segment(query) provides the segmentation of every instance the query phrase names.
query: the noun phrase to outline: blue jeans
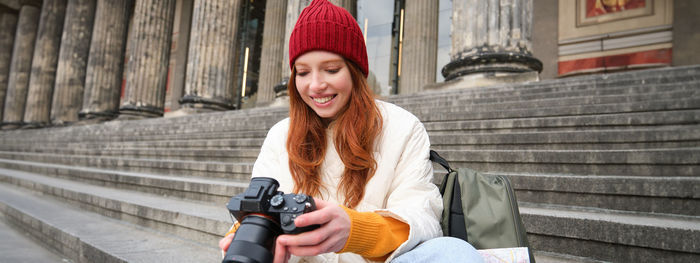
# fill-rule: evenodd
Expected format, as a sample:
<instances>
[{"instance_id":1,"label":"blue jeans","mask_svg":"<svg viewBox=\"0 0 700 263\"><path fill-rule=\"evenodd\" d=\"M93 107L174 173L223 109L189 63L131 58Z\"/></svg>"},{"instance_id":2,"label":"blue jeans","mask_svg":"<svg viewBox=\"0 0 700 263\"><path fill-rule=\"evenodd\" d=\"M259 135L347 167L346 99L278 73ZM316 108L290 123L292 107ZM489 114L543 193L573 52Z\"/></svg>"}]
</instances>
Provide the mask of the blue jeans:
<instances>
[{"instance_id":1,"label":"blue jeans","mask_svg":"<svg viewBox=\"0 0 700 263\"><path fill-rule=\"evenodd\" d=\"M464 240L452 237L438 237L424 242L413 249L393 259L390 263L402 263L425 262L457 262L484 263L483 259L474 247Z\"/></svg>"}]
</instances>

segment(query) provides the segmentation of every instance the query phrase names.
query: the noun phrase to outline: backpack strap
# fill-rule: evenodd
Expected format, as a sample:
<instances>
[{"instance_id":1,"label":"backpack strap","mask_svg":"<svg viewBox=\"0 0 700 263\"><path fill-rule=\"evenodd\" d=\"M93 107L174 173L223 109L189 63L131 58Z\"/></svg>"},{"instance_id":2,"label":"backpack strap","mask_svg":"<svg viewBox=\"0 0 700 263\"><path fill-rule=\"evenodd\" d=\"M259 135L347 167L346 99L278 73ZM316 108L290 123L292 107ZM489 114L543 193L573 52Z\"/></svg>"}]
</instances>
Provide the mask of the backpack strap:
<instances>
[{"instance_id":1,"label":"backpack strap","mask_svg":"<svg viewBox=\"0 0 700 263\"><path fill-rule=\"evenodd\" d=\"M444 177L440 186L440 191L441 195L443 195L446 187L448 178L450 173L454 172L454 170L450 167L448 162L435 151L434 150L430 150L430 158L429 156L430 161L435 162L439 164L444 168L448 171L447 172Z\"/></svg>"}]
</instances>

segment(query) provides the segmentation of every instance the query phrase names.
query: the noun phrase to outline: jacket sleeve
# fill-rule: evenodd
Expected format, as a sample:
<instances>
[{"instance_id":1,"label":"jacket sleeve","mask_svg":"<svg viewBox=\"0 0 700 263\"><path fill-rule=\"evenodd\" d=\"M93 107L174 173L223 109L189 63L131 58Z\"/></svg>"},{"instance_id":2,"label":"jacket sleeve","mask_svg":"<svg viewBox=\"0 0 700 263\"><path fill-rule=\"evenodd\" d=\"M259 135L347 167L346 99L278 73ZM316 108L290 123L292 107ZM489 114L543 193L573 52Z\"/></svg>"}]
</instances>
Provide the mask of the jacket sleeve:
<instances>
[{"instance_id":1,"label":"jacket sleeve","mask_svg":"<svg viewBox=\"0 0 700 263\"><path fill-rule=\"evenodd\" d=\"M394 250L408 239L409 227L406 223L397 220L391 217L385 217L373 212L359 212L341 205L350 218L352 224L349 236L344 248L336 253L352 252L360 255L363 257L373 261L384 261Z\"/></svg>"},{"instance_id":2,"label":"jacket sleeve","mask_svg":"<svg viewBox=\"0 0 700 263\"><path fill-rule=\"evenodd\" d=\"M391 217L408 224L410 228L408 240L399 246L386 260L387 263L395 257L412 249L420 243L429 239L442 236L442 232L439 222L443 209L442 198L437 187L433 182L433 168L429 158L430 143L428 135L423 125L416 119L411 126L410 134L403 146L402 151L395 170L395 177L391 183L390 190L386 203L386 209L374 211L383 216Z\"/></svg>"}]
</instances>

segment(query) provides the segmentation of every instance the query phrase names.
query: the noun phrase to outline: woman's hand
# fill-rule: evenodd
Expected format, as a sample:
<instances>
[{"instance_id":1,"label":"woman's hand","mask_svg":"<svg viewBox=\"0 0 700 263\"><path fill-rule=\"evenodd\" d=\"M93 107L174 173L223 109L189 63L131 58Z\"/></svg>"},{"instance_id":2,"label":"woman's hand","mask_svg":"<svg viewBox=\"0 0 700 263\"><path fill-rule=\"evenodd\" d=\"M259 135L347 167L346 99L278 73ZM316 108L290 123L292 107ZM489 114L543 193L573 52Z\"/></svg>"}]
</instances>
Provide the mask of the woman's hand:
<instances>
[{"instance_id":1,"label":"woman's hand","mask_svg":"<svg viewBox=\"0 0 700 263\"><path fill-rule=\"evenodd\" d=\"M317 229L296 235L281 235L276 239L275 262L286 262L290 254L301 256L311 256L331 252L337 252L343 249L346 243L350 233L351 223L349 216L341 206L314 198L317 209L318 210L298 216L295 220L296 227L303 227L313 225L322 225Z\"/></svg>"}]
</instances>

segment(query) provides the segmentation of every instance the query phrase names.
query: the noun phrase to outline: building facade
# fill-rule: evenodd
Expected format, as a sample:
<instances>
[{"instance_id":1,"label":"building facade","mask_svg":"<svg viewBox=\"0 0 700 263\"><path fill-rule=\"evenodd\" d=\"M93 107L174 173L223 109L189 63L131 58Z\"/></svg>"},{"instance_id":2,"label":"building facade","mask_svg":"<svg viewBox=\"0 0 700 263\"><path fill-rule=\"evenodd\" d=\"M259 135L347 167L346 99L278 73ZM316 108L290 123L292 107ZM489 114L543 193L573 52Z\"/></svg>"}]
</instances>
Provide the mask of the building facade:
<instances>
[{"instance_id":1,"label":"building facade","mask_svg":"<svg viewBox=\"0 0 700 263\"><path fill-rule=\"evenodd\" d=\"M286 42L301 11L311 0L100 0L0 0L0 117L3 129L46 126L110 120L116 118L145 118L285 104L285 85L290 73ZM693 28L700 18L700 2L685 0L439 0L330 0L355 16L365 36L370 62L370 84L378 95L409 94L432 90L528 81L656 67L700 64L700 30Z\"/></svg>"}]
</instances>

